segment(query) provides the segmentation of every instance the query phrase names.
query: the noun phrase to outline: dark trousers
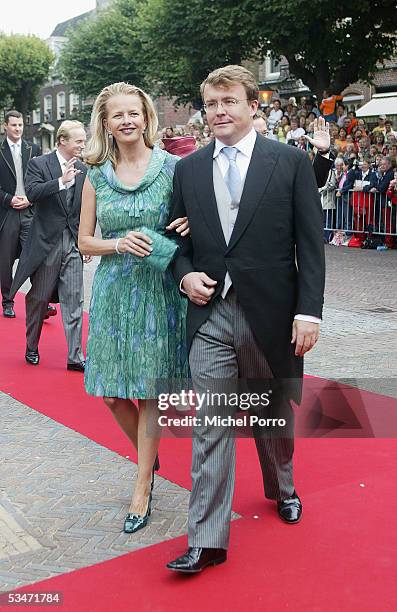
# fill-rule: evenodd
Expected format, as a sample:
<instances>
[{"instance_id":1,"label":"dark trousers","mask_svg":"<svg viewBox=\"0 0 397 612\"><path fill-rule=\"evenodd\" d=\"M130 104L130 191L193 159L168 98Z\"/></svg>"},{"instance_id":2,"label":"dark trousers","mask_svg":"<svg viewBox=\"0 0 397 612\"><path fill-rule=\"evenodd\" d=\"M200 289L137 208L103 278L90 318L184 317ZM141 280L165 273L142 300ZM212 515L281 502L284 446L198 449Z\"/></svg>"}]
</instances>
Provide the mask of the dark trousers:
<instances>
[{"instance_id":1,"label":"dark trousers","mask_svg":"<svg viewBox=\"0 0 397 612\"><path fill-rule=\"evenodd\" d=\"M336 197L336 229L343 230L348 232L353 229L353 208L349 202L349 193L343 193L341 197Z\"/></svg>"},{"instance_id":2,"label":"dark trousers","mask_svg":"<svg viewBox=\"0 0 397 612\"><path fill-rule=\"evenodd\" d=\"M197 393L213 393L212 397L231 398L242 389L252 392L268 390L273 379L273 375L264 355L257 345L249 324L232 288L224 299L218 299L205 323L200 327L193 340L189 357L193 386ZM233 416L237 413L236 405L227 400L221 405L216 401L203 404L198 412L199 422L193 428L192 477L192 492L190 497L188 531L189 546L216 548L228 548L232 499L234 490L235 468L235 428L226 422L211 424L208 419L217 415L222 417ZM277 403L272 400L270 407L263 410L257 403L246 414L276 418L284 417L287 427L262 427L255 424L252 428L262 473L266 498L281 500L290 497L294 491L293 473L294 429L294 414L289 401L280 397Z\"/></svg>"},{"instance_id":3,"label":"dark trousers","mask_svg":"<svg viewBox=\"0 0 397 612\"><path fill-rule=\"evenodd\" d=\"M335 226L334 223L335 223L334 216L335 210L333 209L323 209L323 213L324 235L324 241L329 242L334 231Z\"/></svg>"},{"instance_id":4,"label":"dark trousers","mask_svg":"<svg viewBox=\"0 0 397 612\"><path fill-rule=\"evenodd\" d=\"M27 351L37 351L47 306L56 288L58 292L64 329L68 347L68 363L79 363L85 359L82 350L83 287L83 262L70 230L66 227L59 241L54 247L31 277L32 286L25 298L26 306L26 327Z\"/></svg>"},{"instance_id":5,"label":"dark trousers","mask_svg":"<svg viewBox=\"0 0 397 612\"><path fill-rule=\"evenodd\" d=\"M33 215L32 207L29 207L20 211L10 209L5 220L3 227L0 233L0 279L2 298L2 304L3 308L14 305L14 300L10 298L10 291L12 283L12 272L14 263L19 256L20 252L28 234Z\"/></svg>"}]
</instances>

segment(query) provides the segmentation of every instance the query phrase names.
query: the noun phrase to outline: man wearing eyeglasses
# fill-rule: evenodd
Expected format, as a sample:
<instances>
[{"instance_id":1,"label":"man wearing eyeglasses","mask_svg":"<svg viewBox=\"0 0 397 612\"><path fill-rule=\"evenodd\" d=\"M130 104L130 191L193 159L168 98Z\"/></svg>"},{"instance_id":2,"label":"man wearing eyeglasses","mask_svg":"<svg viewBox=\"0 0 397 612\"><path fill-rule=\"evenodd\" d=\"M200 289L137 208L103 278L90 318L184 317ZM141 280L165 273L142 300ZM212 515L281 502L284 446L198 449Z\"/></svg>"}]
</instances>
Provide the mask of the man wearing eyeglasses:
<instances>
[{"instance_id":1,"label":"man wearing eyeglasses","mask_svg":"<svg viewBox=\"0 0 397 612\"><path fill-rule=\"evenodd\" d=\"M302 503L295 489L292 464L294 445L291 400L300 403L303 371L303 357L317 342L322 311L324 286L324 257L322 212L313 168L305 151L261 137L253 127L253 118L258 108L256 83L252 73L240 66L226 66L211 73L202 84L201 90L209 126L215 136L215 142L178 162L175 173L173 218L188 216L191 235L180 239L180 252L173 265L175 279L188 299L187 330L191 375L196 393L211 392L197 412L198 420L193 430L192 485L188 529L189 548L186 553L168 564L168 569L192 574L225 561L228 549L235 466L234 418L239 407L229 401L235 391L249 391L251 415L270 417L270 427L259 426L250 418L263 477L265 496L274 501L279 516L285 523L294 524L301 519ZM213 390L225 398L221 406L212 402Z\"/></svg>"}]
</instances>

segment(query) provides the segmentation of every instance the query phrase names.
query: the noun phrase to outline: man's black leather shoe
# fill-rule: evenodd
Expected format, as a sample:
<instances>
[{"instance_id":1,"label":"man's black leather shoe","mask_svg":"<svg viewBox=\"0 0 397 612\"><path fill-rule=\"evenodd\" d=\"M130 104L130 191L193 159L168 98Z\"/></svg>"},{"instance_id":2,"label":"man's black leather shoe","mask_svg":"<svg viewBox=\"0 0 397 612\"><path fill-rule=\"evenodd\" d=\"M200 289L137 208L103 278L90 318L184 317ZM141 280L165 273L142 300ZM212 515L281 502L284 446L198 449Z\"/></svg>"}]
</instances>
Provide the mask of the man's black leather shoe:
<instances>
[{"instance_id":1,"label":"man's black leather shoe","mask_svg":"<svg viewBox=\"0 0 397 612\"><path fill-rule=\"evenodd\" d=\"M214 566L225 562L227 558L227 551L224 549L189 547L187 553L171 562L167 564L167 568L176 571L183 573L198 573L208 566L212 565Z\"/></svg>"},{"instance_id":2,"label":"man's black leather shoe","mask_svg":"<svg viewBox=\"0 0 397 612\"><path fill-rule=\"evenodd\" d=\"M300 521L302 513L302 504L300 499L295 490L293 494L290 498L277 502L278 513L281 519L286 522L290 524L298 523Z\"/></svg>"},{"instance_id":3,"label":"man's black leather shoe","mask_svg":"<svg viewBox=\"0 0 397 612\"><path fill-rule=\"evenodd\" d=\"M67 370L82 372L86 371L85 370L85 361L83 361L79 363L68 363L67 366Z\"/></svg>"},{"instance_id":4,"label":"man's black leather shoe","mask_svg":"<svg viewBox=\"0 0 397 612\"><path fill-rule=\"evenodd\" d=\"M45 320L53 316L56 316L57 314L57 310L55 306L48 305L46 313L44 317Z\"/></svg>"},{"instance_id":5,"label":"man's black leather shoe","mask_svg":"<svg viewBox=\"0 0 397 612\"><path fill-rule=\"evenodd\" d=\"M26 351L25 355L25 359L28 364L34 365L38 365L39 363L39 353L36 351Z\"/></svg>"},{"instance_id":6,"label":"man's black leather shoe","mask_svg":"<svg viewBox=\"0 0 397 612\"><path fill-rule=\"evenodd\" d=\"M4 307L3 310L3 316L7 318L15 318L15 312L13 308L14 307L8 306L10 307Z\"/></svg>"}]
</instances>

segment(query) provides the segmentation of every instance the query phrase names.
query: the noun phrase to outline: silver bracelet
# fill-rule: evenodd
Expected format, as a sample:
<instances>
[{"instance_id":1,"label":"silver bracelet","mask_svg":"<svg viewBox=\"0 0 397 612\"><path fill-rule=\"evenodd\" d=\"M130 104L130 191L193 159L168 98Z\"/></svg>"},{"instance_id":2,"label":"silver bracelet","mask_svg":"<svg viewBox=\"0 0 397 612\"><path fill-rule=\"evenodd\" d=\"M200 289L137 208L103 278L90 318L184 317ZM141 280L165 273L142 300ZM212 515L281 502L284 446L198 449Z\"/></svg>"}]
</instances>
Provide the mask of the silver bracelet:
<instances>
[{"instance_id":1,"label":"silver bracelet","mask_svg":"<svg viewBox=\"0 0 397 612\"><path fill-rule=\"evenodd\" d=\"M123 253L119 250L118 245L119 247L119 241L120 243L121 238L118 238L116 241L115 246L115 250L117 254L121 255Z\"/></svg>"}]
</instances>

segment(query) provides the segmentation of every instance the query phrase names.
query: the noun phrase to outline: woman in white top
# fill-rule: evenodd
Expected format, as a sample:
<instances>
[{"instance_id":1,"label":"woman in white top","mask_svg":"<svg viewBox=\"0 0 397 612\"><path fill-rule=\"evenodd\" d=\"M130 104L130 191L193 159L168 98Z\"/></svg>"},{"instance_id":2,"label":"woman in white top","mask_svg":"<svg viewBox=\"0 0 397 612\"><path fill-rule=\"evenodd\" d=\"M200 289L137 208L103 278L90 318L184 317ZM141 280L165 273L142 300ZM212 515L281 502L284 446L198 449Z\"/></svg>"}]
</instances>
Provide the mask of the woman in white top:
<instances>
[{"instance_id":1,"label":"woman in white top","mask_svg":"<svg viewBox=\"0 0 397 612\"><path fill-rule=\"evenodd\" d=\"M292 144L295 146L297 146L300 137L304 135L305 135L305 130L302 128L298 126L298 121L295 117L291 117L291 128L289 132L287 133L286 140L288 144Z\"/></svg>"}]
</instances>

